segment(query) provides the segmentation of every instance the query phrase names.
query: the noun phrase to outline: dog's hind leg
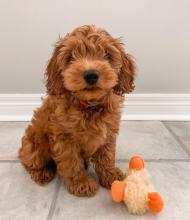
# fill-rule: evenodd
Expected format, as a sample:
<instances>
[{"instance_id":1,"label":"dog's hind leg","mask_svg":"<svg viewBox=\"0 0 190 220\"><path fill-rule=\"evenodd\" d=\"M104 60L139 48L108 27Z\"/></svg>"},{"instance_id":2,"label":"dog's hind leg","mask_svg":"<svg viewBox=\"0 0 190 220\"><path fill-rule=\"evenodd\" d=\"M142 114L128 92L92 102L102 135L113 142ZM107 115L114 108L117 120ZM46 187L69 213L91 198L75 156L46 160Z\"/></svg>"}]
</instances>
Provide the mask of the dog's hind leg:
<instances>
[{"instance_id":1,"label":"dog's hind leg","mask_svg":"<svg viewBox=\"0 0 190 220\"><path fill-rule=\"evenodd\" d=\"M25 135L22 140L22 145L19 151L19 158L21 162L25 168L29 173L34 181L40 185L43 185L51 181L55 175L56 171L56 166L54 162L51 158L49 154L47 149L48 147L48 141L45 141L43 137L37 138L32 128L29 126L27 130Z\"/></svg>"}]
</instances>

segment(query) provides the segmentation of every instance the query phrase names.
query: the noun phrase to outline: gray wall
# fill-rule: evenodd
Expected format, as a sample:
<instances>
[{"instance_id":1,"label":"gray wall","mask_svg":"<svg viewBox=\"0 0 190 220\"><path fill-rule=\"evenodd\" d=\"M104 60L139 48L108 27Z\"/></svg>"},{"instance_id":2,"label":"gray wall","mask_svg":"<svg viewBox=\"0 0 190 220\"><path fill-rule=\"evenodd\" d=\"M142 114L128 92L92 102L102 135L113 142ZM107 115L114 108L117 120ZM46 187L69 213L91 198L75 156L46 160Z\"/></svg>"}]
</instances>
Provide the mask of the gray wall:
<instances>
[{"instance_id":1,"label":"gray wall","mask_svg":"<svg viewBox=\"0 0 190 220\"><path fill-rule=\"evenodd\" d=\"M53 44L58 38L59 34L64 35L75 27L85 24L94 24L106 28L114 37L122 36L129 52L135 56L138 67L138 76L136 82L136 93L190 93L190 0L161 0L157 1L149 0L78 0L0 0L0 93L40 93L45 91L43 74L46 63L50 56Z\"/></svg>"}]
</instances>

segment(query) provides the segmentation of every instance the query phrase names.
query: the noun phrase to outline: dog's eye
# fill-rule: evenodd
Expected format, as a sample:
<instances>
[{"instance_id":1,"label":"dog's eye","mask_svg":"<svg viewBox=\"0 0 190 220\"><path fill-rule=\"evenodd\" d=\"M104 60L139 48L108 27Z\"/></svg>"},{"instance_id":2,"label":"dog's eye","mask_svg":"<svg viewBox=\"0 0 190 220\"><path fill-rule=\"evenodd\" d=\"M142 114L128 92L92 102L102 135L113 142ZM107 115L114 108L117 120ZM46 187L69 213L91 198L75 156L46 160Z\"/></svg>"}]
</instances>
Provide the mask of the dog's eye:
<instances>
[{"instance_id":1,"label":"dog's eye","mask_svg":"<svg viewBox=\"0 0 190 220\"><path fill-rule=\"evenodd\" d=\"M104 59L109 61L110 59L111 61L111 55L110 54L106 52L105 56L104 54Z\"/></svg>"},{"instance_id":2,"label":"dog's eye","mask_svg":"<svg viewBox=\"0 0 190 220\"><path fill-rule=\"evenodd\" d=\"M71 52L67 58L67 61L68 63L74 60L73 55L72 57L72 53Z\"/></svg>"}]
</instances>

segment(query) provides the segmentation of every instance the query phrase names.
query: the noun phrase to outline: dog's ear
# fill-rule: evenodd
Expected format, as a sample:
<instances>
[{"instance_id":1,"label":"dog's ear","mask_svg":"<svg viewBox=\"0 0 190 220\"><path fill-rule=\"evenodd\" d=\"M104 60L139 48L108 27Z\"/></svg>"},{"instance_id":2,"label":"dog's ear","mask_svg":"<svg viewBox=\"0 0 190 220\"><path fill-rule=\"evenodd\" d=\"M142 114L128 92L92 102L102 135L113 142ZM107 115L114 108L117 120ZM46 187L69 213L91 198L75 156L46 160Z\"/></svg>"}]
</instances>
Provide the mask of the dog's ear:
<instances>
[{"instance_id":1,"label":"dog's ear","mask_svg":"<svg viewBox=\"0 0 190 220\"><path fill-rule=\"evenodd\" d=\"M118 77L118 84L114 87L114 91L118 94L121 95L125 95L123 94L132 92L135 87L134 85L135 71L136 67L131 55L127 54L122 47L120 42L118 48L120 51L121 56L122 64Z\"/></svg>"},{"instance_id":2,"label":"dog's ear","mask_svg":"<svg viewBox=\"0 0 190 220\"><path fill-rule=\"evenodd\" d=\"M62 46L62 39L60 39L56 44L53 54L47 66L45 74L46 78L46 83L47 93L51 95L60 95L64 93L65 89L63 83L63 78L61 75L61 71L62 71L59 64L60 60L59 55L60 57L60 50Z\"/></svg>"}]
</instances>

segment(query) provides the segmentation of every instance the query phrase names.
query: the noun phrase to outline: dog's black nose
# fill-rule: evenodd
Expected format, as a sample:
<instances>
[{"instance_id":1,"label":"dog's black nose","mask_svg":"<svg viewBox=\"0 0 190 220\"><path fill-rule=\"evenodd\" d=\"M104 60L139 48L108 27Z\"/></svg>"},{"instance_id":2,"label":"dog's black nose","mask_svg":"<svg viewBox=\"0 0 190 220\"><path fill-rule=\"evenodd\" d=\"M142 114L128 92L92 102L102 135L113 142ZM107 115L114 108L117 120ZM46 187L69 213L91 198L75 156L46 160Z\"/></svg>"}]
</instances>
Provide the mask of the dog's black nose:
<instances>
[{"instance_id":1,"label":"dog's black nose","mask_svg":"<svg viewBox=\"0 0 190 220\"><path fill-rule=\"evenodd\" d=\"M84 78L86 82L90 85L92 85L96 83L99 77L99 73L97 71L93 70L89 70L84 73Z\"/></svg>"}]
</instances>

